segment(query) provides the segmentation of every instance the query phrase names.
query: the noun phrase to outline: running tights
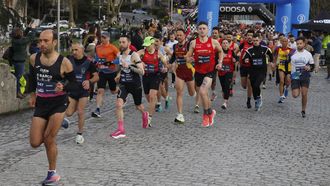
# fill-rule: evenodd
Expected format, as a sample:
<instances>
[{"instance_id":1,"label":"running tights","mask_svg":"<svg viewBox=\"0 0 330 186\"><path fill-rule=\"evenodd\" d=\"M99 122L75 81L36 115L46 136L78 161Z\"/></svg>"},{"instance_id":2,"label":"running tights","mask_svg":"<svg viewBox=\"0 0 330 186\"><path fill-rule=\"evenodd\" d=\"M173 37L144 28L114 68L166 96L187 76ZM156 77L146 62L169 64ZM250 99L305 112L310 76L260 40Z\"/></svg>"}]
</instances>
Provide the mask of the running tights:
<instances>
[{"instance_id":1,"label":"running tights","mask_svg":"<svg viewBox=\"0 0 330 186\"><path fill-rule=\"evenodd\" d=\"M228 100L230 95L230 91L232 84L233 73L226 73L225 75L221 76L219 76L219 78L221 85L223 93L223 98L226 100Z\"/></svg>"}]
</instances>

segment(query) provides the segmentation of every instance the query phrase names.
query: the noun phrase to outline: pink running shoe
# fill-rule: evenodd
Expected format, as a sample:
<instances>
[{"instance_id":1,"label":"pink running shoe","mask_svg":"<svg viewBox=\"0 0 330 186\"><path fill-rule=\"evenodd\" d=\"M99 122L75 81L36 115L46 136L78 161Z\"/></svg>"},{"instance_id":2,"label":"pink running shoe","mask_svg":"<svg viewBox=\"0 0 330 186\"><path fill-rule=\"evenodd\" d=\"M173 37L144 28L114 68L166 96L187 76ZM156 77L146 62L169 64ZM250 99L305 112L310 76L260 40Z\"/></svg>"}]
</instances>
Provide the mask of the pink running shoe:
<instances>
[{"instance_id":1,"label":"pink running shoe","mask_svg":"<svg viewBox=\"0 0 330 186\"><path fill-rule=\"evenodd\" d=\"M112 137L116 139L122 138L126 137L125 130L121 130L117 129L116 131L111 134L111 138Z\"/></svg>"},{"instance_id":2,"label":"pink running shoe","mask_svg":"<svg viewBox=\"0 0 330 186\"><path fill-rule=\"evenodd\" d=\"M216 114L216 111L213 109L211 114L207 116L209 116L209 124L211 127L214 123L214 118Z\"/></svg>"},{"instance_id":3,"label":"pink running shoe","mask_svg":"<svg viewBox=\"0 0 330 186\"><path fill-rule=\"evenodd\" d=\"M203 114L203 118L202 127L208 127L209 125L209 116L205 114Z\"/></svg>"},{"instance_id":4,"label":"pink running shoe","mask_svg":"<svg viewBox=\"0 0 330 186\"><path fill-rule=\"evenodd\" d=\"M143 112L142 117L142 126L143 128L147 128L148 126L148 121L149 113L147 112Z\"/></svg>"}]
</instances>

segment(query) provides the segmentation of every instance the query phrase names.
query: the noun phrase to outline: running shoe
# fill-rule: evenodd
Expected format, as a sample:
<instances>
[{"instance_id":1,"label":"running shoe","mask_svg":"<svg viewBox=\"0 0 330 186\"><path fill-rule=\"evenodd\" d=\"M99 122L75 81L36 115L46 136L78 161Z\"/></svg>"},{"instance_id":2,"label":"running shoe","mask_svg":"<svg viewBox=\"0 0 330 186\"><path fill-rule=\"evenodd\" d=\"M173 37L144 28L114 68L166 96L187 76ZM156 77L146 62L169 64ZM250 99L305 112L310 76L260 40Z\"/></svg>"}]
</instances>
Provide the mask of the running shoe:
<instances>
[{"instance_id":1,"label":"running shoe","mask_svg":"<svg viewBox=\"0 0 330 186\"><path fill-rule=\"evenodd\" d=\"M147 128L148 126L148 121L149 113L147 112L143 112L142 117L142 126L143 128Z\"/></svg>"},{"instance_id":2,"label":"running shoe","mask_svg":"<svg viewBox=\"0 0 330 186\"><path fill-rule=\"evenodd\" d=\"M78 134L77 135L75 140L77 144L81 144L84 143L84 137L82 135Z\"/></svg>"},{"instance_id":3,"label":"running shoe","mask_svg":"<svg viewBox=\"0 0 330 186\"><path fill-rule=\"evenodd\" d=\"M171 101L172 98L168 96L165 101L165 108L166 110L169 109Z\"/></svg>"},{"instance_id":4,"label":"running shoe","mask_svg":"<svg viewBox=\"0 0 330 186\"><path fill-rule=\"evenodd\" d=\"M149 114L148 117L148 127L152 127L151 120L152 122L152 118Z\"/></svg>"},{"instance_id":5,"label":"running shoe","mask_svg":"<svg viewBox=\"0 0 330 186\"><path fill-rule=\"evenodd\" d=\"M266 89L266 85L264 83L262 86L262 89Z\"/></svg>"},{"instance_id":6,"label":"running shoe","mask_svg":"<svg viewBox=\"0 0 330 186\"><path fill-rule=\"evenodd\" d=\"M213 92L211 96L211 99L209 100L214 101L217 97L217 95Z\"/></svg>"},{"instance_id":7,"label":"running shoe","mask_svg":"<svg viewBox=\"0 0 330 186\"><path fill-rule=\"evenodd\" d=\"M247 101L247 107L248 109L252 108L251 101Z\"/></svg>"},{"instance_id":8,"label":"running shoe","mask_svg":"<svg viewBox=\"0 0 330 186\"><path fill-rule=\"evenodd\" d=\"M301 114L304 119L306 116L306 115L305 111L302 111Z\"/></svg>"},{"instance_id":9,"label":"running shoe","mask_svg":"<svg viewBox=\"0 0 330 186\"><path fill-rule=\"evenodd\" d=\"M287 96L288 98L289 91L290 90L286 87L284 91L284 100Z\"/></svg>"},{"instance_id":10,"label":"running shoe","mask_svg":"<svg viewBox=\"0 0 330 186\"><path fill-rule=\"evenodd\" d=\"M280 96L278 103L284 103L285 96L284 98L284 96Z\"/></svg>"},{"instance_id":11,"label":"running shoe","mask_svg":"<svg viewBox=\"0 0 330 186\"><path fill-rule=\"evenodd\" d=\"M220 107L225 110L227 109L227 104L226 103L222 103L224 104Z\"/></svg>"},{"instance_id":12,"label":"running shoe","mask_svg":"<svg viewBox=\"0 0 330 186\"><path fill-rule=\"evenodd\" d=\"M199 107L200 106L196 105L195 104L194 113L199 113L200 111L199 112Z\"/></svg>"},{"instance_id":13,"label":"running shoe","mask_svg":"<svg viewBox=\"0 0 330 186\"><path fill-rule=\"evenodd\" d=\"M92 112L91 116L97 118L101 118L100 111L96 109L94 112Z\"/></svg>"},{"instance_id":14,"label":"running shoe","mask_svg":"<svg viewBox=\"0 0 330 186\"><path fill-rule=\"evenodd\" d=\"M203 114L203 118L202 127L209 127L210 122L209 121L209 116L205 114Z\"/></svg>"},{"instance_id":15,"label":"running shoe","mask_svg":"<svg viewBox=\"0 0 330 186\"><path fill-rule=\"evenodd\" d=\"M185 120L183 114L178 113L174 121L177 123L182 124L186 121Z\"/></svg>"},{"instance_id":16,"label":"running shoe","mask_svg":"<svg viewBox=\"0 0 330 186\"><path fill-rule=\"evenodd\" d=\"M70 121L66 118L64 118L63 122L62 120L62 125L61 126L66 129L69 127Z\"/></svg>"},{"instance_id":17,"label":"running shoe","mask_svg":"<svg viewBox=\"0 0 330 186\"><path fill-rule=\"evenodd\" d=\"M156 104L155 109L156 112L161 112L162 111L162 107L161 104Z\"/></svg>"},{"instance_id":18,"label":"running shoe","mask_svg":"<svg viewBox=\"0 0 330 186\"><path fill-rule=\"evenodd\" d=\"M58 181L59 183L60 177L55 171L48 171L47 178L46 176L45 180L42 181L42 185L45 186L50 186L57 185Z\"/></svg>"},{"instance_id":19,"label":"running shoe","mask_svg":"<svg viewBox=\"0 0 330 186\"><path fill-rule=\"evenodd\" d=\"M255 110L258 111L261 109L263 102L262 103L262 98L260 97L256 100L255 105Z\"/></svg>"},{"instance_id":20,"label":"running shoe","mask_svg":"<svg viewBox=\"0 0 330 186\"><path fill-rule=\"evenodd\" d=\"M329 80L330 80L330 76L328 76L324 79Z\"/></svg>"},{"instance_id":21,"label":"running shoe","mask_svg":"<svg viewBox=\"0 0 330 186\"><path fill-rule=\"evenodd\" d=\"M214 123L214 118L216 114L216 110L213 109L211 114L207 116L209 116L209 126L212 126Z\"/></svg>"},{"instance_id":22,"label":"running shoe","mask_svg":"<svg viewBox=\"0 0 330 186\"><path fill-rule=\"evenodd\" d=\"M116 139L122 138L126 137L125 130L121 130L117 129L116 131L111 134L111 138L112 137Z\"/></svg>"}]
</instances>

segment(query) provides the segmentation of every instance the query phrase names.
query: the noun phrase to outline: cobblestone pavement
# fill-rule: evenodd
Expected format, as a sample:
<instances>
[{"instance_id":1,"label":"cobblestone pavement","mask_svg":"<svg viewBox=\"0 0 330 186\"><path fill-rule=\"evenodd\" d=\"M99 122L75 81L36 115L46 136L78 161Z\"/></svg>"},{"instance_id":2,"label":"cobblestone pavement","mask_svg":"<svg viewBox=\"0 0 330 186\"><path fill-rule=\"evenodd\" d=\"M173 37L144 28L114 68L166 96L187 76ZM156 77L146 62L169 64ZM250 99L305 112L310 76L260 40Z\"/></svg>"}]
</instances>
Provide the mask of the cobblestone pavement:
<instances>
[{"instance_id":1,"label":"cobblestone pavement","mask_svg":"<svg viewBox=\"0 0 330 186\"><path fill-rule=\"evenodd\" d=\"M132 106L132 97L125 108L125 121L127 138L116 140L109 137L110 132L116 128L116 119L114 111L114 96L107 95L107 106L101 110L103 118L98 119L88 118L86 124L85 143L81 145L75 144L76 123L72 124L69 129L60 131L58 138L59 153L57 171L62 176L61 185L209 185L317 185L330 186L330 101L329 97L330 87L330 81L324 80L325 72L312 76L307 113L307 118L300 117L301 99L287 98L283 104L277 104L278 92L273 82L267 82L267 89L263 91L264 104L261 111L248 110L245 105L246 101L245 91L235 84L235 96L231 98L229 108L225 111L221 110L220 92L213 106L217 111L215 126L210 128L200 128L201 114L193 114L192 110L194 105L193 100L186 95L184 102L186 125L173 125L176 110L174 89L170 89L173 98L173 102L170 110L154 115L152 128L142 130L140 113ZM28 132L32 114L32 110L0 117L0 185L10 186L23 185L38 185L45 175L48 167L44 146L34 150L29 146L28 137ZM94 101L87 109L88 114L94 109ZM219 81L216 89L220 91Z\"/></svg>"}]
</instances>

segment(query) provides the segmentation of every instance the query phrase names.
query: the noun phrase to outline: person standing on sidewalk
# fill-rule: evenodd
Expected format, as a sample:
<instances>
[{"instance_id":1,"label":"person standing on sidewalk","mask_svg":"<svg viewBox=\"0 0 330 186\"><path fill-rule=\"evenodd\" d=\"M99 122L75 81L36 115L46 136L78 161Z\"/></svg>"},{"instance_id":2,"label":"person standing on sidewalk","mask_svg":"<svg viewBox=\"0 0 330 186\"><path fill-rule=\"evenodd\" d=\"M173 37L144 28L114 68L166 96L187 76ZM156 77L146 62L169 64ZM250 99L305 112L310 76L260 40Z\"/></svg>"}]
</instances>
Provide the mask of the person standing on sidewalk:
<instances>
[{"instance_id":1,"label":"person standing on sidewalk","mask_svg":"<svg viewBox=\"0 0 330 186\"><path fill-rule=\"evenodd\" d=\"M301 114L304 119L306 116L306 111L308 92L310 81L310 72L312 72L314 68L314 61L312 56L310 52L308 52L305 48L306 43L306 39L302 37L298 37L296 41L297 45L297 51L292 55L291 60L291 67L292 65L291 75L292 83L291 81L292 95L295 98L299 97L300 93L302 94L302 109Z\"/></svg>"},{"instance_id":2,"label":"person standing on sidewalk","mask_svg":"<svg viewBox=\"0 0 330 186\"><path fill-rule=\"evenodd\" d=\"M187 62L191 62L193 56L195 64L195 69L196 71L194 76L197 89L197 91L201 97L201 100L203 105L204 111L202 125L204 127L208 127L214 125L214 119L216 112L211 106L211 102L208 93L212 83L213 76L215 75L214 70L215 64L218 63L216 67L218 70L222 68L223 53L222 49L218 41L207 36L209 30L207 22L200 22L198 25L198 37L190 43L189 51L187 52L186 57ZM215 56L218 51L218 61L215 60Z\"/></svg>"},{"instance_id":3,"label":"person standing on sidewalk","mask_svg":"<svg viewBox=\"0 0 330 186\"><path fill-rule=\"evenodd\" d=\"M260 88L261 84L263 81L266 75L267 71L267 55L269 58L269 62L273 63L273 55L270 49L266 46L260 45L260 41L259 34L254 34L253 37L253 47L250 47L246 52L243 57L243 60L248 62L251 63L249 79L250 79L253 95L255 102L255 111L259 111L262 105L261 89Z\"/></svg>"},{"instance_id":4,"label":"person standing on sidewalk","mask_svg":"<svg viewBox=\"0 0 330 186\"><path fill-rule=\"evenodd\" d=\"M77 135L75 140L77 144L82 144L84 141L83 133L84 129L85 115L85 108L88 102L89 90L92 84L97 82L99 79L98 73L95 66L92 62L88 57L84 55L84 46L80 43L73 43L71 46L72 55L68 57L73 66L74 71L76 76L76 78L79 84L79 90L73 92L69 92L69 105L66 111L66 116L69 117L73 115L77 110L78 116L78 130ZM65 117L61 127L68 128L70 121Z\"/></svg>"},{"instance_id":5,"label":"person standing on sidewalk","mask_svg":"<svg viewBox=\"0 0 330 186\"><path fill-rule=\"evenodd\" d=\"M57 151L56 138L64 118L67 107L67 92L74 92L78 90L78 86L72 64L68 59L60 55L55 49L57 42L57 34L50 30L46 30L41 33L39 39L41 53L34 54L30 56L30 88L31 96L29 102L31 107L35 107L35 109L30 130L30 143L33 148L38 148L43 142L45 146L49 165L47 176L42 183L44 185L54 185L60 180L60 176L56 172Z\"/></svg>"},{"instance_id":6,"label":"person standing on sidewalk","mask_svg":"<svg viewBox=\"0 0 330 186\"><path fill-rule=\"evenodd\" d=\"M135 106L141 112L142 116L142 127L147 129L149 113L144 111L144 107L142 103L142 90L141 79L140 75L144 75L143 63L142 62L139 55L135 52L129 49L130 43L131 44L129 36L124 35L119 38L120 52L119 60L121 69L116 78L116 81L119 82L119 89L117 97L116 106L116 112L118 125L117 130L112 133L111 136L116 139L126 137L126 134L124 126L124 117L123 106L126 101L128 94L132 94Z\"/></svg>"}]
</instances>

